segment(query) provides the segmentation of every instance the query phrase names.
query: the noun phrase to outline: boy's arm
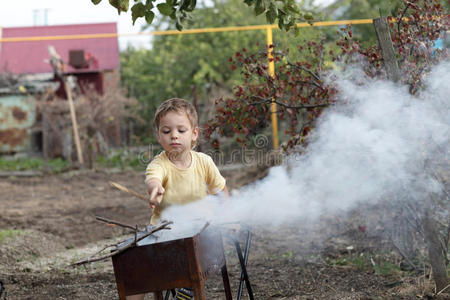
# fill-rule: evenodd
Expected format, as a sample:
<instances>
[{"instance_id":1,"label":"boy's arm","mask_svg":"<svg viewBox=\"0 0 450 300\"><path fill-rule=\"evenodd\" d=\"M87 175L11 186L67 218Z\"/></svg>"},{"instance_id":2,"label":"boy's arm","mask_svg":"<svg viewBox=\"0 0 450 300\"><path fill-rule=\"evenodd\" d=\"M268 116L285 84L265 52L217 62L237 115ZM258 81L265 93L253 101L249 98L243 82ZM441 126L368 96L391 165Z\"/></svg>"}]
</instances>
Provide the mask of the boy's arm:
<instances>
[{"instance_id":1,"label":"boy's arm","mask_svg":"<svg viewBox=\"0 0 450 300\"><path fill-rule=\"evenodd\" d=\"M163 195L165 191L165 190L160 180L156 178L151 178L147 183L148 189L148 193L150 197L149 200L149 205L152 209L153 208L161 203Z\"/></svg>"},{"instance_id":2,"label":"boy's arm","mask_svg":"<svg viewBox=\"0 0 450 300\"><path fill-rule=\"evenodd\" d=\"M166 173L161 161L161 157L157 156L148 165L145 173L146 177L145 181L147 186L147 190L149 195L149 204L150 208L154 208L157 204L158 206L162 200L162 196L165 191L162 185L162 183L166 175Z\"/></svg>"},{"instance_id":3,"label":"boy's arm","mask_svg":"<svg viewBox=\"0 0 450 300\"><path fill-rule=\"evenodd\" d=\"M226 185L225 185L221 192L219 193L225 195L227 199L228 198L229 198L230 195L228 189Z\"/></svg>"}]
</instances>

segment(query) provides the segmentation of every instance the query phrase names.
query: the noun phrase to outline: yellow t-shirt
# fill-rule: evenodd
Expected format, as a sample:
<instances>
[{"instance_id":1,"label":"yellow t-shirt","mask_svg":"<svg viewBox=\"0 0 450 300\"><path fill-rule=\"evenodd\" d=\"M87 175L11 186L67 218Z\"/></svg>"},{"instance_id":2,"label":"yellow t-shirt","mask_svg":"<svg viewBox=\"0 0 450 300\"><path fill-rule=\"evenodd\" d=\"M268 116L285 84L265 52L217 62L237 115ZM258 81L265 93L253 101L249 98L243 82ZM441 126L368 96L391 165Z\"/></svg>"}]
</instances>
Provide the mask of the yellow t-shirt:
<instances>
[{"instance_id":1,"label":"yellow t-shirt","mask_svg":"<svg viewBox=\"0 0 450 300\"><path fill-rule=\"evenodd\" d=\"M151 220L151 224L155 224L158 220L163 209L171 205L178 205L185 204L202 199L209 194L217 194L224 188L226 183L225 179L220 173L217 167L210 156L199 152L191 151L192 163L187 169L181 169L174 165L168 158L164 151L158 155L148 164L145 174L146 176L145 181L146 185L152 178L156 178L160 180L165 190L160 206L155 209Z\"/></svg>"}]
</instances>

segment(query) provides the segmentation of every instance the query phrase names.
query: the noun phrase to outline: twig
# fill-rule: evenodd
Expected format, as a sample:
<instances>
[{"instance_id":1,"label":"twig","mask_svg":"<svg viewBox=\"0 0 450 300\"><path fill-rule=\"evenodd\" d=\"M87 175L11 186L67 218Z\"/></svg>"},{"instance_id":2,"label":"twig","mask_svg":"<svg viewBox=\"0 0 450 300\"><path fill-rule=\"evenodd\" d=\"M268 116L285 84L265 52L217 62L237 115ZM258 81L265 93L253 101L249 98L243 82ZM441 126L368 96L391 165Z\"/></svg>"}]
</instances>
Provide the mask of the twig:
<instances>
[{"instance_id":1,"label":"twig","mask_svg":"<svg viewBox=\"0 0 450 300\"><path fill-rule=\"evenodd\" d=\"M440 295L442 292L450 287L450 284L448 284L448 285L438 292L436 295Z\"/></svg>"},{"instance_id":2,"label":"twig","mask_svg":"<svg viewBox=\"0 0 450 300\"><path fill-rule=\"evenodd\" d=\"M105 255L95 258L90 258L73 263L70 265L73 266L82 265L106 259L123 252L128 249L135 246L138 242L152 234L160 230L165 229L171 229L167 226L173 223L174 222L165 221L158 226L157 226L147 233L144 234L135 240L134 242L130 243L122 248L119 249L110 253L110 254Z\"/></svg>"},{"instance_id":3,"label":"twig","mask_svg":"<svg viewBox=\"0 0 450 300\"><path fill-rule=\"evenodd\" d=\"M320 59L318 67L318 69L319 75L322 71L322 66L324 58L324 56L325 48L323 47L324 41L323 39L321 42L321 46L322 46L321 48Z\"/></svg>"},{"instance_id":4,"label":"twig","mask_svg":"<svg viewBox=\"0 0 450 300\"><path fill-rule=\"evenodd\" d=\"M371 263L374 268L376 268L376 264L372 257L371 256L370 261Z\"/></svg>"},{"instance_id":5,"label":"twig","mask_svg":"<svg viewBox=\"0 0 450 300\"><path fill-rule=\"evenodd\" d=\"M121 223L117 221L111 220L100 216L96 216L96 218L97 220L105 222L109 224L113 224L116 225L133 230L134 231L141 231L137 229L137 225L136 227L134 227L130 225Z\"/></svg>"},{"instance_id":6,"label":"twig","mask_svg":"<svg viewBox=\"0 0 450 300\"><path fill-rule=\"evenodd\" d=\"M392 244L396 249L399 253L413 269L417 271L418 269L418 267L413 263L411 261L403 252L395 243L391 236L389 236L389 238Z\"/></svg>"},{"instance_id":7,"label":"twig","mask_svg":"<svg viewBox=\"0 0 450 300\"><path fill-rule=\"evenodd\" d=\"M320 76L316 74L307 68L300 65L294 64L290 62L288 62L288 65L299 69L307 72L308 73L318 81L321 81Z\"/></svg>"},{"instance_id":8,"label":"twig","mask_svg":"<svg viewBox=\"0 0 450 300\"><path fill-rule=\"evenodd\" d=\"M400 24L404 16L410 5L409 1L407 4L406 2L406 5L398 21L397 26L397 30L400 31Z\"/></svg>"},{"instance_id":9,"label":"twig","mask_svg":"<svg viewBox=\"0 0 450 300\"><path fill-rule=\"evenodd\" d=\"M147 202L148 202L149 198L149 197L146 196L133 191L129 189L124 186L114 182L110 181L110 185L115 188L120 190L121 191L128 193L138 198Z\"/></svg>"},{"instance_id":10,"label":"twig","mask_svg":"<svg viewBox=\"0 0 450 300\"><path fill-rule=\"evenodd\" d=\"M311 105L307 105L291 106L283 103L279 101L273 100L275 103L286 108L298 109L313 108L323 107L327 107L331 104L328 103L318 104Z\"/></svg>"},{"instance_id":11,"label":"twig","mask_svg":"<svg viewBox=\"0 0 450 300\"><path fill-rule=\"evenodd\" d=\"M263 98L263 97L252 95L251 98L255 98L260 100L262 101L254 102L250 102L249 105L268 104L273 102L279 105L280 106L287 108L296 109L318 108L319 107L326 107L330 106L330 103L317 104L313 105L300 105L296 106L288 105L282 102L276 100Z\"/></svg>"},{"instance_id":12,"label":"twig","mask_svg":"<svg viewBox=\"0 0 450 300\"><path fill-rule=\"evenodd\" d=\"M89 256L89 258L92 258L99 254L105 250L111 247L116 246L118 245L116 244L111 244L109 245L104 246L101 250L100 250L93 254L94 255Z\"/></svg>"},{"instance_id":13,"label":"twig","mask_svg":"<svg viewBox=\"0 0 450 300\"><path fill-rule=\"evenodd\" d=\"M308 84L316 86L318 88L322 89L322 86L318 84L319 83L312 81L308 81L296 80L293 82L301 84Z\"/></svg>"}]
</instances>

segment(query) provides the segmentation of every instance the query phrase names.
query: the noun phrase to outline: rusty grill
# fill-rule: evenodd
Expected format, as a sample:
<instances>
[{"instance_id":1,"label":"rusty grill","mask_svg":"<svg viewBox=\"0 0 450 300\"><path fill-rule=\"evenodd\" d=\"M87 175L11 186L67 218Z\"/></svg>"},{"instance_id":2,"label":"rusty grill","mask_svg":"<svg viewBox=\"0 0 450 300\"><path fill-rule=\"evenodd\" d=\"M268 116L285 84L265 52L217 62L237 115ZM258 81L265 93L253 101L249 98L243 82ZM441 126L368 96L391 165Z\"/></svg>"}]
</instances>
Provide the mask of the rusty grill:
<instances>
[{"instance_id":1,"label":"rusty grill","mask_svg":"<svg viewBox=\"0 0 450 300\"><path fill-rule=\"evenodd\" d=\"M195 299L202 300L206 298L204 282L211 272L221 269L226 299L232 299L221 234L219 229L202 221L197 221L185 226L177 226L173 229L160 231L138 242L137 246L129 249L112 257L115 276L120 299L126 299L126 296L143 293L154 292L156 299L162 299L163 290L171 290L184 287L193 287ZM124 247L128 244L133 242L132 238L118 247Z\"/></svg>"}]
</instances>

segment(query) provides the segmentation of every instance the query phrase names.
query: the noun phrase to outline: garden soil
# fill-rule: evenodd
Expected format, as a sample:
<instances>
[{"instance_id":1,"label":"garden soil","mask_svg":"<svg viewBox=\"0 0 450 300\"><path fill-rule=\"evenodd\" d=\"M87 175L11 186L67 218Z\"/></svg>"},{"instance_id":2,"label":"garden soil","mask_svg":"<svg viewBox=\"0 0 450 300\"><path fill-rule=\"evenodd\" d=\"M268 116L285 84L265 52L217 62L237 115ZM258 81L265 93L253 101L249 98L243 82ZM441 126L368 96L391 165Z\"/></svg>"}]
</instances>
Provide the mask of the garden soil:
<instances>
[{"instance_id":1,"label":"garden soil","mask_svg":"<svg viewBox=\"0 0 450 300\"><path fill-rule=\"evenodd\" d=\"M142 172L130 171L88 171L80 170L53 175L26 178L12 177L0 179L0 277L4 290L0 299L22 300L31 299L118 299L111 259L77 267L69 266L74 262L92 255L103 246L113 243L130 235L127 230L116 226L112 227L95 219L96 215L130 224L147 225L151 214L145 202L110 187L108 181L114 181L141 193L145 193ZM359 248L371 247L381 241L366 238L362 232L349 227L338 230L328 222L307 231L299 226L288 225L275 228L260 227L253 229L252 241L248 265L249 276L256 299L445 299L445 296L433 296L432 284L428 276L391 278L378 275L372 270L344 264L329 263L329 258L351 251L357 252ZM225 238L225 251L234 300L236 295L240 272L237 256L231 243ZM206 282L207 299L225 299L221 276L213 273ZM235 171L226 174L231 189L263 176L260 170L246 173ZM249 299L244 287L243 299ZM147 295L145 299L153 299L153 295ZM354 232L349 240L349 232Z\"/></svg>"}]
</instances>

